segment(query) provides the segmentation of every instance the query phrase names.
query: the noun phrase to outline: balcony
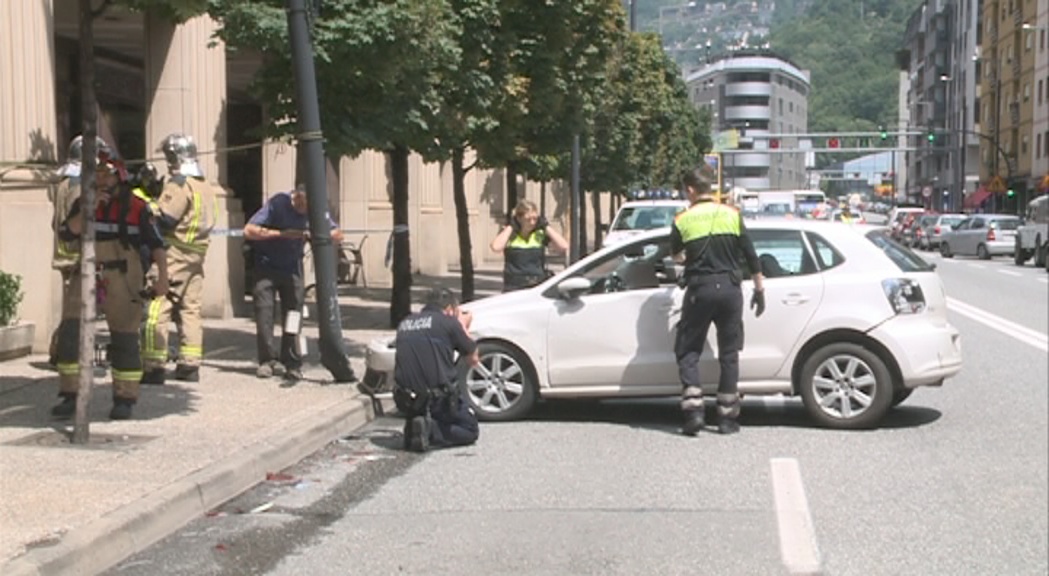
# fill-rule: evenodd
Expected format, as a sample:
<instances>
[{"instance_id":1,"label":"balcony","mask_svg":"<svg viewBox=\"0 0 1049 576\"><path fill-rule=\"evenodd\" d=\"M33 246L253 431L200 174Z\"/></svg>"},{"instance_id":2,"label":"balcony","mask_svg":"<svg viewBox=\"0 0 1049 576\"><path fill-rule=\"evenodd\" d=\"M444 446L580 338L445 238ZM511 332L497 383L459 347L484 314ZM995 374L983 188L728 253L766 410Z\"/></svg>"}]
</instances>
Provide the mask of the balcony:
<instances>
[{"instance_id":1,"label":"balcony","mask_svg":"<svg viewBox=\"0 0 1049 576\"><path fill-rule=\"evenodd\" d=\"M729 97L734 96L770 96L772 92L772 85L764 82L740 82L736 83L726 84L725 89L725 96Z\"/></svg>"},{"instance_id":2,"label":"balcony","mask_svg":"<svg viewBox=\"0 0 1049 576\"><path fill-rule=\"evenodd\" d=\"M749 120L763 120L768 121L770 118L770 108L767 106L731 106L725 108L725 120L732 122L743 122Z\"/></svg>"}]
</instances>

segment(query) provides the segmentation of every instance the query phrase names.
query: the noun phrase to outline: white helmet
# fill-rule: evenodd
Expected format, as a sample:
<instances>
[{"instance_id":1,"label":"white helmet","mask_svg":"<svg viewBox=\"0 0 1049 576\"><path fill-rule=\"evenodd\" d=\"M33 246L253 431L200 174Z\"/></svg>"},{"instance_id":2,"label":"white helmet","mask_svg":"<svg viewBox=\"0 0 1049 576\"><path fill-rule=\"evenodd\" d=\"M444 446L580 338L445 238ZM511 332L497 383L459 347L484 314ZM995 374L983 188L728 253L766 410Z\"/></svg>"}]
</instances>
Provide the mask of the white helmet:
<instances>
[{"instance_id":1,"label":"white helmet","mask_svg":"<svg viewBox=\"0 0 1049 576\"><path fill-rule=\"evenodd\" d=\"M197 147L191 136L173 132L162 141L158 150L164 154L170 170L177 170L181 175L203 178L203 172L197 160Z\"/></svg>"},{"instance_id":2,"label":"white helmet","mask_svg":"<svg viewBox=\"0 0 1049 576\"><path fill-rule=\"evenodd\" d=\"M82 135L77 135L70 143L68 150L66 163L57 169L57 174L62 177L66 177L75 178L80 176L83 148ZM106 142L100 137L96 137L96 154L101 158L108 159L113 157L112 151Z\"/></svg>"}]
</instances>

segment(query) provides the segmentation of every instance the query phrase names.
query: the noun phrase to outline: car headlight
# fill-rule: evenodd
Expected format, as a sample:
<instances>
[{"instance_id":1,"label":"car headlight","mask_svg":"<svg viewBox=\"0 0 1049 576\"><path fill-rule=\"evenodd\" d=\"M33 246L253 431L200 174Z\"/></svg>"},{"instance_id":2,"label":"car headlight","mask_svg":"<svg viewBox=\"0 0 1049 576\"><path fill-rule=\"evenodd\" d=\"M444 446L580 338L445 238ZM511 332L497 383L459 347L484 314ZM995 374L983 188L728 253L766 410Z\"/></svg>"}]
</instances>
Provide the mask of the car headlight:
<instances>
[{"instance_id":1,"label":"car headlight","mask_svg":"<svg viewBox=\"0 0 1049 576\"><path fill-rule=\"evenodd\" d=\"M927 306L920 283L907 278L893 278L882 281L882 286L885 294L896 314L914 314L923 312Z\"/></svg>"}]
</instances>

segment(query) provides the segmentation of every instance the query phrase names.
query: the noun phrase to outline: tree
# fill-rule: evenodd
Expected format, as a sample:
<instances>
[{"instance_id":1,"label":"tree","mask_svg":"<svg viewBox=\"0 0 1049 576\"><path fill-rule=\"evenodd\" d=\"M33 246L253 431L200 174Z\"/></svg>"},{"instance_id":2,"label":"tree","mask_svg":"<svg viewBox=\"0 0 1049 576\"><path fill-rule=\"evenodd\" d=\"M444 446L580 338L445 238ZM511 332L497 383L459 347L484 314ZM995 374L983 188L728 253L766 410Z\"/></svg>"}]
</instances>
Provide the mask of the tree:
<instances>
[{"instance_id":1,"label":"tree","mask_svg":"<svg viewBox=\"0 0 1049 576\"><path fill-rule=\"evenodd\" d=\"M313 24L313 37L322 117L325 121L326 148L331 155L355 157L367 149L385 151L391 166L394 235L393 281L390 322L395 327L411 310L410 290L412 281L408 224L408 156L414 150L428 160L439 157L439 148L434 141L433 127L442 108L441 80L452 75L458 64L457 22L446 0L327 0ZM248 48L262 52L266 62L255 78L253 88L271 113L265 133L278 138L293 135L295 113L286 32L280 0L211 0L211 14L223 22L219 34L231 49Z\"/></svg>"}]
</instances>

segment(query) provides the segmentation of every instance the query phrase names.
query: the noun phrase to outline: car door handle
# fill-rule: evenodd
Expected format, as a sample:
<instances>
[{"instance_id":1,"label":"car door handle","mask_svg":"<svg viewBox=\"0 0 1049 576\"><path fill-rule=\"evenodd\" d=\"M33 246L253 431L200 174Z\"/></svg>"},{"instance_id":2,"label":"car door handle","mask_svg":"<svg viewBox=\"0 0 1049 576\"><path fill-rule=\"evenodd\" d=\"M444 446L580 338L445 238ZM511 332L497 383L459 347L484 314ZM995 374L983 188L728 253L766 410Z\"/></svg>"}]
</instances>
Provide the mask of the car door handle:
<instances>
[{"instance_id":1,"label":"car door handle","mask_svg":"<svg viewBox=\"0 0 1049 576\"><path fill-rule=\"evenodd\" d=\"M794 293L785 296L782 300L785 305L794 306L803 304L809 301L809 298L800 294Z\"/></svg>"}]
</instances>

